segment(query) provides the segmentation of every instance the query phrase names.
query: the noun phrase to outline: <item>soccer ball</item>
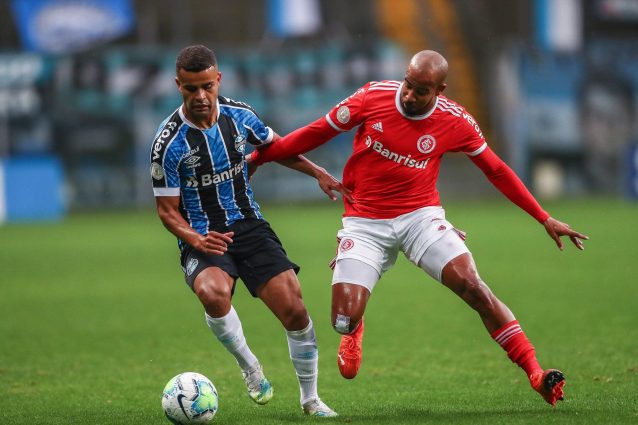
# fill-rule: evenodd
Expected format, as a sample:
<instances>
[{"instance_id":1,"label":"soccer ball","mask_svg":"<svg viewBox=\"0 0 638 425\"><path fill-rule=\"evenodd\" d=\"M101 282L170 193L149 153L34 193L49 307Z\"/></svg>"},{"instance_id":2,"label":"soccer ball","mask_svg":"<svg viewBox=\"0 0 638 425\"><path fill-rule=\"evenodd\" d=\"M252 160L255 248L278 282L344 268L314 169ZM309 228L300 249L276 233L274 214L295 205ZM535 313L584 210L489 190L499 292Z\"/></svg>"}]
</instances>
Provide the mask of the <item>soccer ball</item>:
<instances>
[{"instance_id":1,"label":"soccer ball","mask_svg":"<svg viewBox=\"0 0 638 425\"><path fill-rule=\"evenodd\" d=\"M218 394L216 388L208 378L201 374L193 372L184 372L172 378L166 385L163 391L162 398L162 407L167 418L174 424L205 424L211 422L215 415L218 409Z\"/></svg>"}]
</instances>

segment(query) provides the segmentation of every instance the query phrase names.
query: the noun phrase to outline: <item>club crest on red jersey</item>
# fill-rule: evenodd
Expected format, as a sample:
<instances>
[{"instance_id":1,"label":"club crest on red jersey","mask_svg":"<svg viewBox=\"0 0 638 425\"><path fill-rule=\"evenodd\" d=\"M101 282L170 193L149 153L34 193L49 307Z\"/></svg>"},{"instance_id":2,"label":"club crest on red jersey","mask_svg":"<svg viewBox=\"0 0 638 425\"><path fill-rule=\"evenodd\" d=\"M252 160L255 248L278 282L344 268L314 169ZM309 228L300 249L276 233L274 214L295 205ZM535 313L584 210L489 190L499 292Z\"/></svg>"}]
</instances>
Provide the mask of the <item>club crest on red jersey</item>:
<instances>
[{"instance_id":1,"label":"club crest on red jersey","mask_svg":"<svg viewBox=\"0 0 638 425\"><path fill-rule=\"evenodd\" d=\"M436 141L434 137L430 135L422 135L417 141L417 148L421 153L426 154L430 153L435 149L436 145Z\"/></svg>"}]
</instances>

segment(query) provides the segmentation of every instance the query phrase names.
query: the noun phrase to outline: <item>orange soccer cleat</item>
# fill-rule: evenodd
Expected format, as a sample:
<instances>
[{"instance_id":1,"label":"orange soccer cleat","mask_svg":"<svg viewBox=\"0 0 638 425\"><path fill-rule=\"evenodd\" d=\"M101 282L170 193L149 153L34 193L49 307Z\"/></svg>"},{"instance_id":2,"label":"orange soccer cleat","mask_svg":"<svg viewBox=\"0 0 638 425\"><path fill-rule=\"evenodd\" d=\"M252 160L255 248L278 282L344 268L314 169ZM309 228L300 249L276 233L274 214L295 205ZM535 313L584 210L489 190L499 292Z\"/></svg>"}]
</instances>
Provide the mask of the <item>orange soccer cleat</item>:
<instances>
[{"instance_id":1,"label":"orange soccer cleat","mask_svg":"<svg viewBox=\"0 0 638 425\"><path fill-rule=\"evenodd\" d=\"M337 357L338 368L342 376L347 379L352 379L358 374L362 359L362 343L364 328L363 317L358 326L351 334L343 335L341 341Z\"/></svg>"},{"instance_id":2,"label":"orange soccer cleat","mask_svg":"<svg viewBox=\"0 0 638 425\"><path fill-rule=\"evenodd\" d=\"M561 371L554 369L548 369L548 370L536 372L530 375L530 382L532 386L547 402L553 406L555 406L557 401L564 399L564 393L563 388L565 384L565 377Z\"/></svg>"}]
</instances>

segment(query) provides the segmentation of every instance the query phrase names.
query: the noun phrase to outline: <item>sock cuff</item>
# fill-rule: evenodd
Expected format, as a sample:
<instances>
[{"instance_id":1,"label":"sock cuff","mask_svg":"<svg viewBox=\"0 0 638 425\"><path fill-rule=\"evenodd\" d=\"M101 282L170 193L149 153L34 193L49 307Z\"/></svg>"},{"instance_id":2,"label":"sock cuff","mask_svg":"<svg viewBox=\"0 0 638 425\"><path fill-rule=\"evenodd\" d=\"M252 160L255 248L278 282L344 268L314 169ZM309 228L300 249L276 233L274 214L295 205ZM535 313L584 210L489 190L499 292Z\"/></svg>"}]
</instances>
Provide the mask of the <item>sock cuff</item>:
<instances>
[{"instance_id":1,"label":"sock cuff","mask_svg":"<svg viewBox=\"0 0 638 425\"><path fill-rule=\"evenodd\" d=\"M514 320L507 323L497 330L491 334L492 338L500 345L502 346L514 336L518 334L523 332L518 320Z\"/></svg>"},{"instance_id":2,"label":"sock cuff","mask_svg":"<svg viewBox=\"0 0 638 425\"><path fill-rule=\"evenodd\" d=\"M232 317L237 316L237 314L233 306L231 305L229 312L225 315L221 317L216 318L211 316L205 311L205 317L207 322L209 323L216 324L220 324L225 322Z\"/></svg>"},{"instance_id":3,"label":"sock cuff","mask_svg":"<svg viewBox=\"0 0 638 425\"><path fill-rule=\"evenodd\" d=\"M287 335L292 338L296 340L305 340L306 336L314 334L313 323L311 318L309 316L309 322L308 324L304 329L300 330L290 331L286 330Z\"/></svg>"}]
</instances>

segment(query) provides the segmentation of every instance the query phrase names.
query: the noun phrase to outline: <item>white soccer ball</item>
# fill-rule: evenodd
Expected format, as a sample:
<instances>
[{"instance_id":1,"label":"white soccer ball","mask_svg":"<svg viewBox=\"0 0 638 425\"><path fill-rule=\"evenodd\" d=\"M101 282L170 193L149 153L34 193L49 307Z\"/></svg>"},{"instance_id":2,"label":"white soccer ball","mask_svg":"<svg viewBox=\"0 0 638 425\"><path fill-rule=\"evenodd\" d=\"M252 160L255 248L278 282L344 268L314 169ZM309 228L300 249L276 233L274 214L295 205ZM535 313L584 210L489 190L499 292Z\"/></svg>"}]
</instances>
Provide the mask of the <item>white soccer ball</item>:
<instances>
[{"instance_id":1,"label":"white soccer ball","mask_svg":"<svg viewBox=\"0 0 638 425\"><path fill-rule=\"evenodd\" d=\"M201 374L194 372L184 372L172 378L166 385L163 391L162 398L162 407L167 418L174 424L205 424L211 422L215 415L218 409L218 394L216 388L208 378Z\"/></svg>"}]
</instances>

